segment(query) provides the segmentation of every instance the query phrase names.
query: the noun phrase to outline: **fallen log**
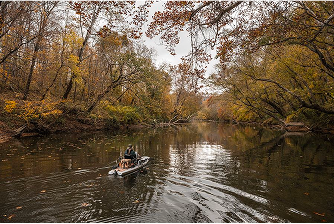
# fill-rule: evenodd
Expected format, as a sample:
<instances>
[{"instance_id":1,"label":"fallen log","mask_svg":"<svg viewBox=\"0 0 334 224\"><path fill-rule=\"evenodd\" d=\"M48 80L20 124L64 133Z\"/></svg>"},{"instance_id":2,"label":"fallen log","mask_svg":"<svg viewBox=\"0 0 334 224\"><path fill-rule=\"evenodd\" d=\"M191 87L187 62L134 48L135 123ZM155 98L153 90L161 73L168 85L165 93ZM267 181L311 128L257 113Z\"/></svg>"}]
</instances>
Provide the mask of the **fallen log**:
<instances>
[{"instance_id":1,"label":"fallen log","mask_svg":"<svg viewBox=\"0 0 334 224\"><path fill-rule=\"evenodd\" d=\"M291 132L307 132L312 130L303 123L301 122L290 122L288 123L284 123L284 127L286 131Z\"/></svg>"},{"instance_id":2,"label":"fallen log","mask_svg":"<svg viewBox=\"0 0 334 224\"><path fill-rule=\"evenodd\" d=\"M28 126L25 125L23 126L22 126L19 128L15 130L14 129L14 133L13 137L16 137L20 138L23 132L26 128Z\"/></svg>"}]
</instances>

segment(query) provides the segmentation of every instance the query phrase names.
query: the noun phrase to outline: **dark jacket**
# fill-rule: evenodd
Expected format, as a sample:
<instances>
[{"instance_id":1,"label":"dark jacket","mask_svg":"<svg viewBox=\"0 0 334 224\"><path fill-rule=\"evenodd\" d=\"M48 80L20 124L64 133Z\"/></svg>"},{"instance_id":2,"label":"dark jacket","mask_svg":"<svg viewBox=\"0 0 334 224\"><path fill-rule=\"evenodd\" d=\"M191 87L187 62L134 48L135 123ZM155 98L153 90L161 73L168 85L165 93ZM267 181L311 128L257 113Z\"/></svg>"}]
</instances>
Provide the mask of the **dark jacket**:
<instances>
[{"instance_id":1,"label":"dark jacket","mask_svg":"<svg viewBox=\"0 0 334 224\"><path fill-rule=\"evenodd\" d=\"M132 159L136 158L136 154L134 150L132 148L128 148L125 150L124 157L126 159Z\"/></svg>"}]
</instances>

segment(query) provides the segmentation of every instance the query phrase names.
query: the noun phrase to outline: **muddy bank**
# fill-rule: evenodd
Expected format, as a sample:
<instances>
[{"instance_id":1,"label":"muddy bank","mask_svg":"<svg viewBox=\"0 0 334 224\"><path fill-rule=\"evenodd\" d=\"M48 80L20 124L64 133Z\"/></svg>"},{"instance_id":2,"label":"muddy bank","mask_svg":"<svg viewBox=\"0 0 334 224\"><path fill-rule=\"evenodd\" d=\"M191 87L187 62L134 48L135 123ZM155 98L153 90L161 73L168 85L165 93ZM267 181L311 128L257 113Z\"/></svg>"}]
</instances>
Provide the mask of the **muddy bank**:
<instances>
[{"instance_id":1,"label":"muddy bank","mask_svg":"<svg viewBox=\"0 0 334 224\"><path fill-rule=\"evenodd\" d=\"M144 128L149 126L145 124L127 125L118 125L110 123L110 121L101 119L100 120L92 119L84 117L72 116L63 116L60 123L58 119L56 122L44 120L40 120L32 122L25 122L21 120L15 119L9 119L8 117L6 122L0 121L0 143L5 142L13 138L24 138L55 133L80 133L85 132L90 133L94 132L118 130L131 130Z\"/></svg>"},{"instance_id":2,"label":"muddy bank","mask_svg":"<svg viewBox=\"0 0 334 224\"><path fill-rule=\"evenodd\" d=\"M4 122L0 121L0 143L1 143L5 142L9 140L13 137L15 133L13 129L9 127L9 125Z\"/></svg>"},{"instance_id":3,"label":"muddy bank","mask_svg":"<svg viewBox=\"0 0 334 224\"><path fill-rule=\"evenodd\" d=\"M259 126L267 128L279 130L287 132L299 132L303 133L310 132L334 135L334 125L326 125L322 126L317 124L312 125L304 123L305 122L285 122L277 123L257 122L242 122L233 120L231 121L228 120L224 121L204 120L199 120L200 121L214 122L217 123L229 123L235 125L239 125L243 126L246 125L255 126Z\"/></svg>"}]
</instances>

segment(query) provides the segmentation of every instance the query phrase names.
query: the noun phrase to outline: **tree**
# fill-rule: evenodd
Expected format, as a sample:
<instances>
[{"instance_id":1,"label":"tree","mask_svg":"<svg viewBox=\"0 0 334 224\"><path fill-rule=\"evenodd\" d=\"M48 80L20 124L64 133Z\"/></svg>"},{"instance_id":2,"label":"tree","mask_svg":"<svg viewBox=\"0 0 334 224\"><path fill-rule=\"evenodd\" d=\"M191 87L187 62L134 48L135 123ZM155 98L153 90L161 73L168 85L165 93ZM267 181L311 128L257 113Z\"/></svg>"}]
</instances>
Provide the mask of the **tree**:
<instances>
[{"instance_id":1,"label":"tree","mask_svg":"<svg viewBox=\"0 0 334 224\"><path fill-rule=\"evenodd\" d=\"M248 114L247 119L255 120L254 116L263 121L270 117L279 122L292 119L302 113L306 120L312 120L312 114L333 114L334 110L333 92L333 80L322 75L323 69L321 65L317 64L317 57L305 47L288 45L278 48L273 46L268 48L264 51L258 51L257 54L246 55L238 59L233 65L220 67L220 72L212 76L214 83L225 88L224 97L232 96L235 100L235 105L234 110L238 120L243 120L245 115ZM234 106L224 105L225 108L232 107Z\"/></svg>"},{"instance_id":2,"label":"tree","mask_svg":"<svg viewBox=\"0 0 334 224\"><path fill-rule=\"evenodd\" d=\"M80 63L84 60L84 54L90 39L94 34L101 34L96 31L95 26L101 15L103 14L108 16L108 24L110 27L114 27L116 22L122 22L123 17L131 12L134 3L132 2L110 1L112 2L71 2L70 7L78 14L79 18L79 25L83 39L82 45L77 54L78 60L78 68ZM70 78L63 96L63 99L67 99L71 91L76 74L71 74Z\"/></svg>"},{"instance_id":3,"label":"tree","mask_svg":"<svg viewBox=\"0 0 334 224\"><path fill-rule=\"evenodd\" d=\"M136 104L147 118L152 120L156 122L165 122L170 120L173 109L171 95L170 97L171 85L171 78L165 66L158 68L155 67L151 61L145 66L142 74L139 78L139 82L133 86L131 93L136 97L138 103Z\"/></svg>"},{"instance_id":4,"label":"tree","mask_svg":"<svg viewBox=\"0 0 334 224\"><path fill-rule=\"evenodd\" d=\"M19 92L22 77L24 77L20 70L22 65L21 61L24 54L24 47L26 46L37 37L33 29L31 30L28 28L31 27L33 17L32 19L33 9L34 5L29 2L1 2L1 36L0 34L1 46L0 61L3 83L8 83L9 88L13 91Z\"/></svg>"},{"instance_id":5,"label":"tree","mask_svg":"<svg viewBox=\"0 0 334 224\"><path fill-rule=\"evenodd\" d=\"M195 67L204 68L201 64L208 61L210 52L214 50L220 60L218 74L214 77L214 81L225 90L227 94L235 99L234 110L247 115L245 119L264 119L271 117L278 121L292 116L300 111L304 113L333 114L332 90L333 86L333 45L334 9L332 2L215 2L208 1L195 2L187 1L183 2L167 2L163 11L156 13L147 33L148 37L160 36L172 54L179 41L179 34L184 31L188 32L190 36L192 49L188 58L188 64Z\"/></svg>"},{"instance_id":6,"label":"tree","mask_svg":"<svg viewBox=\"0 0 334 224\"><path fill-rule=\"evenodd\" d=\"M109 80L107 86L97 97L92 103L89 107L87 112L90 113L96 106L101 100L104 97L119 86L123 85L127 85L127 89L131 88L134 84L140 80L140 77L143 73L145 66L147 66L149 59L140 56L136 51L133 45L130 41L125 34L121 35L116 32L110 32L111 33L105 34L105 37L101 37L99 43L99 59L102 64L104 68L105 74L109 76Z\"/></svg>"},{"instance_id":7,"label":"tree","mask_svg":"<svg viewBox=\"0 0 334 224\"><path fill-rule=\"evenodd\" d=\"M199 81L200 71L195 69L194 71L188 63L182 63L178 65L170 67L170 73L172 78L173 88L173 107L172 118L170 122L174 122L180 120L185 120L187 121L195 115L199 109L201 104L201 96L199 92L198 93L199 87Z\"/></svg>"},{"instance_id":8,"label":"tree","mask_svg":"<svg viewBox=\"0 0 334 224\"><path fill-rule=\"evenodd\" d=\"M40 6L40 8L35 9L40 12L40 15L38 15L40 23L38 25L36 42L34 43L34 47L32 55L31 64L24 92L23 99L24 100L26 100L28 96L33 74L34 71L37 58L37 55L40 49L41 45L42 42L45 35L47 25L49 25L48 21L53 11L56 7L58 3L59 2L43 2L36 6Z\"/></svg>"},{"instance_id":9,"label":"tree","mask_svg":"<svg viewBox=\"0 0 334 224\"><path fill-rule=\"evenodd\" d=\"M166 44L169 51L174 54L174 48L179 41L179 33L186 30L190 34L192 50L191 55L196 62L204 62L208 60L208 50L217 49L217 56L222 64L230 61L236 53L241 54L246 51L252 52L264 46L283 43L303 45L316 54L323 65L331 75L333 71L332 50L331 52L332 43L328 35L332 35L334 15L333 8L333 2L238 2L204 1L196 3L189 1L184 1L180 2L169 2L165 3L164 11L155 13L153 22L152 22L146 34L150 37L161 35L161 38Z\"/></svg>"},{"instance_id":10,"label":"tree","mask_svg":"<svg viewBox=\"0 0 334 224\"><path fill-rule=\"evenodd\" d=\"M0 64L4 65L3 64L9 57L15 53L24 45L28 44L38 36L34 35L30 35L28 28L30 25L30 19L32 11L33 4L26 2L0 2L1 10L1 14L0 21L1 31L0 38L2 43L1 46L2 51L1 54Z\"/></svg>"}]
</instances>

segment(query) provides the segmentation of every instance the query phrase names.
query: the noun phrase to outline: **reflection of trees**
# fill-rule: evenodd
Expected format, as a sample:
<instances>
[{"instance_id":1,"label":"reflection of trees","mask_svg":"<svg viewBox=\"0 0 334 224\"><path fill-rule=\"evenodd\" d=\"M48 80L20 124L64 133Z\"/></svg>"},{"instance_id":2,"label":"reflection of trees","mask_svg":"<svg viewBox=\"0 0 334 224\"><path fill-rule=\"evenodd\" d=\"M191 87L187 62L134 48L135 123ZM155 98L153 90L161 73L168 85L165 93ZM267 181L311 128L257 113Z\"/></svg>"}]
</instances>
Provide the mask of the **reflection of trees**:
<instances>
[{"instance_id":1,"label":"reflection of trees","mask_svg":"<svg viewBox=\"0 0 334 224\"><path fill-rule=\"evenodd\" d=\"M332 194L334 187L333 179L334 169L334 165L333 136L330 140L326 135L291 133L283 133L258 127L226 125L218 125L215 130L215 125L202 126L202 130L204 134L204 138L212 143L219 143L232 154L234 158L240 161L240 167L235 166L235 173L232 173L229 179L230 184L250 193L258 194L262 191L266 198L274 203L279 202L277 205L283 206L281 217L287 217L285 210L287 206L298 206L300 210L309 214L313 214L314 210L331 213L330 211L333 206L323 206L330 204L333 199ZM329 220L334 218L328 214L327 219ZM218 129L218 134L213 132Z\"/></svg>"},{"instance_id":2,"label":"reflection of trees","mask_svg":"<svg viewBox=\"0 0 334 224\"><path fill-rule=\"evenodd\" d=\"M66 136L62 135L45 138L36 138L26 139L10 147L18 149L14 151L8 147L7 151L2 151L1 158L9 159L11 163L1 163L9 169L14 169L14 167L32 168L27 175L59 171L72 165L73 169L110 163L119 157L129 143L133 144L141 155L146 155L160 160L159 164L167 170L171 160L171 149L175 160L178 164L179 169L184 169L195 161L196 153L193 149L197 144L205 142L209 144L219 145L228 150L243 163L257 170L272 169L272 162L277 167L283 168L289 166L299 170L301 166L311 172L322 169L333 161L333 154L330 150L333 146L333 142L324 137L317 135L306 134L301 136L258 127L229 125L229 124L220 125L213 123L200 123L180 126L176 129L146 130L135 131L131 134L107 136L98 134L94 135ZM14 154L8 157L7 154Z\"/></svg>"},{"instance_id":3,"label":"reflection of trees","mask_svg":"<svg viewBox=\"0 0 334 224\"><path fill-rule=\"evenodd\" d=\"M237 156L241 159L243 164L247 164L256 170L261 169L265 169L274 163L276 167L284 168L285 167L295 167L295 169L300 169L300 165L307 166L323 166L333 160L333 153L331 149L333 148L333 140L327 139L327 136L311 134L289 133L283 133L279 131L272 130L259 127L245 126L239 126L226 124L222 125L206 124L200 124L198 130L202 133L204 139L211 143L220 144L226 149L230 150L233 155Z\"/></svg>"},{"instance_id":4,"label":"reflection of trees","mask_svg":"<svg viewBox=\"0 0 334 224\"><path fill-rule=\"evenodd\" d=\"M111 144L104 144L108 142L108 140L104 134L88 134L90 135L81 134L79 135L54 135L38 138L27 138L8 143L6 150L2 150L0 156L2 160L6 160L6 163L1 163L0 167L9 171L1 174L5 178L11 178L19 176L23 176L25 177L64 171L65 170L94 167L98 167L109 164L113 158L118 158L119 152L115 147L111 148Z\"/></svg>"},{"instance_id":5,"label":"reflection of trees","mask_svg":"<svg viewBox=\"0 0 334 224\"><path fill-rule=\"evenodd\" d=\"M331 141L325 136L312 134L290 133L283 133L279 131L272 130L259 127L245 126L239 126L227 124L220 125L210 124L200 124L198 130L202 135L204 140L212 143L221 145L226 149L230 150L232 154L238 157L242 160L246 160L253 164L254 169L264 168L269 166L272 160L272 162L276 162L277 167L294 166L298 165L298 170L301 163L305 166L326 165L326 157L331 161L333 160L333 153L331 149L333 146L333 140Z\"/></svg>"}]
</instances>

